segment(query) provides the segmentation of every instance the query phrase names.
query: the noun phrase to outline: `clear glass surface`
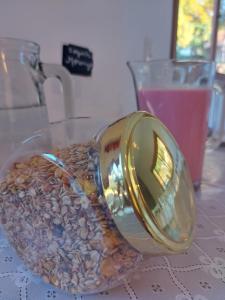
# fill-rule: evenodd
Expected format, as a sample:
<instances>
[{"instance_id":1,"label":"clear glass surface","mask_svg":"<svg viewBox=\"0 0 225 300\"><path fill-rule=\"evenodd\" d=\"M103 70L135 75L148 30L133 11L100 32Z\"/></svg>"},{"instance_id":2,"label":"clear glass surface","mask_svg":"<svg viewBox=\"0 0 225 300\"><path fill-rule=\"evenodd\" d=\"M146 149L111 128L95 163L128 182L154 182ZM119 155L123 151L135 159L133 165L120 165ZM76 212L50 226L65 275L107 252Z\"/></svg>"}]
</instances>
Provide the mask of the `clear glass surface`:
<instances>
[{"instance_id":1,"label":"clear glass surface","mask_svg":"<svg viewBox=\"0 0 225 300\"><path fill-rule=\"evenodd\" d=\"M214 85L215 67L215 63L208 61L190 61L168 60L152 60L148 62L129 62L128 65L132 73L137 97L137 103L138 109L147 111L158 117L168 128L172 132L186 159L192 178L194 184L198 186L201 181L204 152L207 135L211 135L216 145L220 140L222 126L214 126L212 113L208 116L210 109L213 88L216 89L217 95L222 95L222 91L219 87ZM224 120L224 99L220 97L214 97L214 104L219 101L221 106L220 113L216 118L221 125ZM208 124L212 126L208 132Z\"/></svg>"},{"instance_id":2,"label":"clear glass surface","mask_svg":"<svg viewBox=\"0 0 225 300\"><path fill-rule=\"evenodd\" d=\"M180 253L191 245L195 217L194 196L190 178L182 155L170 133L158 119L147 113L135 112L107 126L105 121L99 121L86 118L67 120L36 132L22 143L0 170L0 223L9 241L26 265L46 282L73 294L87 294L99 292L121 284L135 273L148 255ZM152 135L156 134L158 139L154 142ZM147 129L151 129L150 133L146 136Z\"/></svg>"},{"instance_id":3,"label":"clear glass surface","mask_svg":"<svg viewBox=\"0 0 225 300\"><path fill-rule=\"evenodd\" d=\"M48 115L44 97L43 86L44 80L49 76L59 78L63 86L64 97L68 103L72 103L72 97L69 76L61 65L46 64L40 63L40 46L36 43L24 40L9 38L0 38L0 129L1 127L0 136L1 145L0 150L0 167L17 146L16 144L36 130L48 126ZM70 109L67 104L65 111L69 113Z\"/></svg>"},{"instance_id":4,"label":"clear glass surface","mask_svg":"<svg viewBox=\"0 0 225 300\"><path fill-rule=\"evenodd\" d=\"M41 83L44 82L39 71L39 60L40 48L38 44L28 41L6 38L0 38L0 124L1 130L0 134L1 146L0 165L5 161L10 153L14 151L17 144L19 142L26 136L30 135L32 131L39 129L43 126L47 126L48 123L46 107L44 105L44 97Z\"/></svg>"},{"instance_id":5,"label":"clear glass surface","mask_svg":"<svg viewBox=\"0 0 225 300\"><path fill-rule=\"evenodd\" d=\"M104 122L87 119L78 119L56 124L35 133L28 139L24 141L5 164L2 169L0 177L0 193L2 193L0 204L0 221L8 239L24 262L31 270L45 281L69 293L76 294L86 294L95 293L118 285L128 276L135 271L142 259L142 254L136 250L126 241L117 228L111 217L107 204L96 184L98 180L98 172L99 150L93 137L104 127ZM11 219L13 224L11 228Z\"/></svg>"}]
</instances>

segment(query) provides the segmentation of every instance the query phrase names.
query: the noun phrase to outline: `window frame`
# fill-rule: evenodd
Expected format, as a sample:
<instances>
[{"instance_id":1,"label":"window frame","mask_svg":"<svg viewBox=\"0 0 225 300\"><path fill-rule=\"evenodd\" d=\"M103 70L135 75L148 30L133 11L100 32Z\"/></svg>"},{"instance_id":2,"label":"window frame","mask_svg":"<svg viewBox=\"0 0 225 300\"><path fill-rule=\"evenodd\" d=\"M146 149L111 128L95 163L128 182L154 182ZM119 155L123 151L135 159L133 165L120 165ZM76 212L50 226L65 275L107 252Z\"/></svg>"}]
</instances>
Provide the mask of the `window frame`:
<instances>
[{"instance_id":1,"label":"window frame","mask_svg":"<svg viewBox=\"0 0 225 300\"><path fill-rule=\"evenodd\" d=\"M172 59L176 59L176 47L177 35L178 15L179 4L179 0L173 0L173 6L172 21L171 40L170 56ZM212 21L212 26L211 45L212 45L209 59L213 60L215 59L216 51L217 35L218 23L219 16L220 0L214 0L214 13ZM217 73L217 77L225 77L225 74L219 73Z\"/></svg>"}]
</instances>

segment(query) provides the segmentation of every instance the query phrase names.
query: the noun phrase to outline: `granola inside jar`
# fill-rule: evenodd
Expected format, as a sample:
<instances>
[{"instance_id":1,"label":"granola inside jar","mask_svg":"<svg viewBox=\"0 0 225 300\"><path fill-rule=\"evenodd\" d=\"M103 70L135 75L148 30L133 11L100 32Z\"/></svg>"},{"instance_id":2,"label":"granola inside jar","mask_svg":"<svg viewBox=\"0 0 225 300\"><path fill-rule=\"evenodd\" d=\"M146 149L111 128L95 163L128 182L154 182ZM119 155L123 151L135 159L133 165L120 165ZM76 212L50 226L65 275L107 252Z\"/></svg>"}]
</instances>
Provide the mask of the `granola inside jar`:
<instances>
[{"instance_id":1,"label":"granola inside jar","mask_svg":"<svg viewBox=\"0 0 225 300\"><path fill-rule=\"evenodd\" d=\"M192 237L194 213L193 208L193 197L190 186L190 181L183 158L170 134L157 119L145 113L135 113L107 127L94 138L93 132L97 133L99 128L90 124L90 120L79 120L67 121L35 134L24 142L18 150L2 168L0 182L0 222L10 242L24 262L34 272L42 277L44 281L70 293L86 294L98 292L115 286L137 269L143 258L143 254L174 253L184 250L189 247ZM149 186L147 186L151 168L145 170L145 153L150 153L152 142L157 141L155 134L161 142L166 143L167 154L163 161L171 164L170 168L165 165L161 177L152 171L156 182L149 181ZM149 140L144 146L140 132L150 125L154 134L149 133ZM157 195L153 190L156 186L159 190ZM186 201L180 201L180 192ZM159 165L155 170L160 174Z\"/></svg>"}]
</instances>

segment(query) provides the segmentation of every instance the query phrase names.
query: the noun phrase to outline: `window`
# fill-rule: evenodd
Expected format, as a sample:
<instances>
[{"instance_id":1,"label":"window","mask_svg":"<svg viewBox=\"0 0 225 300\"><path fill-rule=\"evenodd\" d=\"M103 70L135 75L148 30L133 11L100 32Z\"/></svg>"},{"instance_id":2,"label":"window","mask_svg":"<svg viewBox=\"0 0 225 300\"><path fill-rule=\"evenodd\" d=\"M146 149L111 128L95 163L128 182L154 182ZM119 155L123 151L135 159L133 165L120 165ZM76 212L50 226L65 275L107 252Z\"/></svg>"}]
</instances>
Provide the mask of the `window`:
<instances>
[{"instance_id":1,"label":"window","mask_svg":"<svg viewBox=\"0 0 225 300\"><path fill-rule=\"evenodd\" d=\"M174 18L172 52L172 57L179 59L212 59L216 61L217 65L217 72L225 75L225 0L174 0Z\"/></svg>"},{"instance_id":2,"label":"window","mask_svg":"<svg viewBox=\"0 0 225 300\"><path fill-rule=\"evenodd\" d=\"M221 73L225 74L225 0L220 0L219 12L218 17L218 26L216 38L216 56L215 58L218 63L217 67L217 71L220 73Z\"/></svg>"}]
</instances>

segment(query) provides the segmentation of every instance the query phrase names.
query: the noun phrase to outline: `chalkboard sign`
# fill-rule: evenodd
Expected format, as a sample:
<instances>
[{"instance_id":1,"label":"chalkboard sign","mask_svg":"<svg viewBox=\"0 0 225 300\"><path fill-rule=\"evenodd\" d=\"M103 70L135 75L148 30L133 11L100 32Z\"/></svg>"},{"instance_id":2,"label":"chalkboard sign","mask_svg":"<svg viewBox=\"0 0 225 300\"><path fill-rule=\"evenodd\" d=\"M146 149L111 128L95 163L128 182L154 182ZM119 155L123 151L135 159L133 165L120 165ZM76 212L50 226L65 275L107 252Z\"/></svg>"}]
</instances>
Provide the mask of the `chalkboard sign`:
<instances>
[{"instance_id":1,"label":"chalkboard sign","mask_svg":"<svg viewBox=\"0 0 225 300\"><path fill-rule=\"evenodd\" d=\"M63 49L62 62L63 66L72 74L87 76L91 76L92 71L93 67L93 55L91 51L87 48L82 47L70 44L66 45L63 45Z\"/></svg>"}]
</instances>

